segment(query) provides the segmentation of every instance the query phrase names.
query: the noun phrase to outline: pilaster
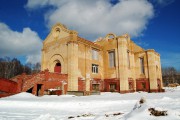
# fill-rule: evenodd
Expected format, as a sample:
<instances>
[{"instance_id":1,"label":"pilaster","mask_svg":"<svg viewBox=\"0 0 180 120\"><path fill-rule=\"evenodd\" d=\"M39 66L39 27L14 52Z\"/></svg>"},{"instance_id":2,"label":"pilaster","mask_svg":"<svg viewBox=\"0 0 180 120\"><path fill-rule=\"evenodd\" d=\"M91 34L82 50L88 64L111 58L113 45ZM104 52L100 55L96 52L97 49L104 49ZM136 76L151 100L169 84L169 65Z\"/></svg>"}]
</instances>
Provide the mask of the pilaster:
<instances>
[{"instance_id":1,"label":"pilaster","mask_svg":"<svg viewBox=\"0 0 180 120\"><path fill-rule=\"evenodd\" d=\"M68 43L68 91L78 91L78 55L77 57L78 51L77 35L77 33L76 32L72 32L71 34L70 32L71 39Z\"/></svg>"},{"instance_id":2,"label":"pilaster","mask_svg":"<svg viewBox=\"0 0 180 120\"><path fill-rule=\"evenodd\" d=\"M161 90L163 87L162 74L161 64L160 55L159 56L158 62L159 64L159 71L158 71L160 76L161 86Z\"/></svg>"},{"instance_id":3,"label":"pilaster","mask_svg":"<svg viewBox=\"0 0 180 120\"><path fill-rule=\"evenodd\" d=\"M130 70L131 68L132 76L134 85L134 89L136 92L136 81L135 68L135 61L134 56L135 58L134 53L131 53L131 59L130 64L131 62Z\"/></svg>"},{"instance_id":4,"label":"pilaster","mask_svg":"<svg viewBox=\"0 0 180 120\"><path fill-rule=\"evenodd\" d=\"M123 93L129 92L128 76L128 72L127 74L128 70L127 57L127 41L126 37L120 37L122 38L118 38L118 50L119 56L118 54L119 58L119 68L120 84L120 92Z\"/></svg>"},{"instance_id":5,"label":"pilaster","mask_svg":"<svg viewBox=\"0 0 180 120\"><path fill-rule=\"evenodd\" d=\"M156 70L155 57L155 53L154 52L156 51L152 50L148 50L147 52L148 58L148 62L149 74L150 88L151 93L152 92L156 92L157 90L157 75Z\"/></svg>"},{"instance_id":6,"label":"pilaster","mask_svg":"<svg viewBox=\"0 0 180 120\"><path fill-rule=\"evenodd\" d=\"M90 61L91 57L90 48L89 46L85 46L85 69L86 73L84 74L86 74L85 78L86 82L85 86L86 84L86 91L90 91L90 80L91 66L90 68L91 64Z\"/></svg>"}]
</instances>

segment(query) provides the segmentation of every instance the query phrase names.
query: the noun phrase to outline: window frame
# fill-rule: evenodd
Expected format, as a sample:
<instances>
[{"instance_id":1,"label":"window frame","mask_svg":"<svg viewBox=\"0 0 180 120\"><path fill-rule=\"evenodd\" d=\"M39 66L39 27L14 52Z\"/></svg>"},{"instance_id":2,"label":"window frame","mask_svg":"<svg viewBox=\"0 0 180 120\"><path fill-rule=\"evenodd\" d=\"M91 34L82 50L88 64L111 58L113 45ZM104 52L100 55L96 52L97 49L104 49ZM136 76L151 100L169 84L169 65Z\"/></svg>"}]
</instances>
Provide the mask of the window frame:
<instances>
[{"instance_id":1,"label":"window frame","mask_svg":"<svg viewBox=\"0 0 180 120\"><path fill-rule=\"evenodd\" d=\"M95 91L100 91L100 85L98 84L92 84L92 90Z\"/></svg>"},{"instance_id":2,"label":"window frame","mask_svg":"<svg viewBox=\"0 0 180 120\"><path fill-rule=\"evenodd\" d=\"M92 60L99 60L99 50L92 48L91 52L92 54L91 58L92 56Z\"/></svg>"},{"instance_id":3,"label":"window frame","mask_svg":"<svg viewBox=\"0 0 180 120\"><path fill-rule=\"evenodd\" d=\"M141 74L145 74L144 59L144 57L140 57L140 68Z\"/></svg>"},{"instance_id":4,"label":"window frame","mask_svg":"<svg viewBox=\"0 0 180 120\"><path fill-rule=\"evenodd\" d=\"M99 70L98 69L99 65L97 64L92 64L92 73L94 74L98 74Z\"/></svg>"},{"instance_id":5,"label":"window frame","mask_svg":"<svg viewBox=\"0 0 180 120\"><path fill-rule=\"evenodd\" d=\"M116 54L115 56L115 50L112 50L108 51L108 58L109 66L108 64L109 68L115 68L116 64L116 59L115 61L116 57L115 58ZM112 61L112 62L111 63L111 61Z\"/></svg>"}]
</instances>

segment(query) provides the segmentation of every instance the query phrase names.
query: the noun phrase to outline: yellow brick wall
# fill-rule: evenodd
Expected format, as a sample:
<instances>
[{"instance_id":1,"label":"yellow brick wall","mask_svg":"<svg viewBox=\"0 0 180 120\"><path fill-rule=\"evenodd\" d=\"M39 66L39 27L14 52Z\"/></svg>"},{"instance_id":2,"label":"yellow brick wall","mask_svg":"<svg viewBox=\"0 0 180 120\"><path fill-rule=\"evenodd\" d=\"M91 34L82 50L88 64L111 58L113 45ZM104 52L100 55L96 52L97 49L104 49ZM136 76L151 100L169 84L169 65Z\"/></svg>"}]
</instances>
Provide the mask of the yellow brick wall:
<instances>
[{"instance_id":1,"label":"yellow brick wall","mask_svg":"<svg viewBox=\"0 0 180 120\"><path fill-rule=\"evenodd\" d=\"M50 72L54 72L54 67L56 63L56 59L60 61L62 68L62 73L68 74L68 91L78 91L78 78L86 81L86 90L89 91L90 85L90 81L94 78L103 79L101 80L115 78L120 79L120 89L124 91L128 91L128 78L132 78L135 84L135 79L144 78L149 78L151 83L150 82L151 89L157 89L157 81L158 77L162 82L160 55L153 50L145 50L139 46L135 44L131 39L130 41L130 36L126 34L121 36L117 36L113 34L109 34L104 38L99 39L95 42L91 42L79 37L76 31L68 30L65 26L61 24L56 24L52 29L50 33L47 37L43 43L42 54L42 70L49 69ZM116 51L115 52L115 67L110 69L109 65L109 57L108 52L112 50ZM98 60L92 60L92 49L96 49L99 53ZM140 58L144 58L144 62L145 74L141 74L140 62ZM92 73L92 64L96 64L99 65L98 74ZM130 68L128 65L127 51L129 51Z\"/></svg>"}]
</instances>

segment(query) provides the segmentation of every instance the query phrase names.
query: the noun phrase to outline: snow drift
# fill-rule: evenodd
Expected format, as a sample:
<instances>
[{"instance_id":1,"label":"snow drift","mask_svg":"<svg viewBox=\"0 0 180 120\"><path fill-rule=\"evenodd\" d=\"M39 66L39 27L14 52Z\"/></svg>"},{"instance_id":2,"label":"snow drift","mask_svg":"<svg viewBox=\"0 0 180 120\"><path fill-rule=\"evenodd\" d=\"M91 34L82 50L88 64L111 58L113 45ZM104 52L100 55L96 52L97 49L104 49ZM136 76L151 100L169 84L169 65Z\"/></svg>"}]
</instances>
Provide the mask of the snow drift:
<instances>
[{"instance_id":1,"label":"snow drift","mask_svg":"<svg viewBox=\"0 0 180 120\"><path fill-rule=\"evenodd\" d=\"M0 99L0 120L147 120L145 119L152 120L180 120L180 87L175 88L166 88L166 93L150 93L140 92L124 94L114 93L102 93L101 95L83 96L66 95L58 96L55 95L51 96L46 95L42 97L38 97L28 93L22 93L12 96ZM151 108L158 111L167 111L167 116L155 116L148 110ZM143 97L146 99L142 103L138 101Z\"/></svg>"}]
</instances>

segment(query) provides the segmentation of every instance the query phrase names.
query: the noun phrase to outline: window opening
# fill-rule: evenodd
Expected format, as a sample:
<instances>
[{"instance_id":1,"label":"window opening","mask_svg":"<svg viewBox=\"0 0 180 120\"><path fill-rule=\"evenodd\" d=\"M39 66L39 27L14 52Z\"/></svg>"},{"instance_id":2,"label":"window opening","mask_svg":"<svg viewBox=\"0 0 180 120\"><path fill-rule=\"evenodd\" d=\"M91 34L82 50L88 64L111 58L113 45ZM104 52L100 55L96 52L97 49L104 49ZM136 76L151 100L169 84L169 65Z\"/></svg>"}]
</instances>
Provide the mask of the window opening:
<instances>
[{"instance_id":1,"label":"window opening","mask_svg":"<svg viewBox=\"0 0 180 120\"><path fill-rule=\"evenodd\" d=\"M144 58L140 58L140 63L141 73L144 74L145 73L144 66Z\"/></svg>"},{"instance_id":2,"label":"window opening","mask_svg":"<svg viewBox=\"0 0 180 120\"><path fill-rule=\"evenodd\" d=\"M92 73L98 73L98 65L96 64L92 64Z\"/></svg>"},{"instance_id":3,"label":"window opening","mask_svg":"<svg viewBox=\"0 0 180 120\"><path fill-rule=\"evenodd\" d=\"M97 50L93 49L92 50L92 59L94 60L98 60L98 56L99 52Z\"/></svg>"},{"instance_id":4,"label":"window opening","mask_svg":"<svg viewBox=\"0 0 180 120\"><path fill-rule=\"evenodd\" d=\"M129 51L127 51L127 59L128 67L130 70L130 60Z\"/></svg>"},{"instance_id":5,"label":"window opening","mask_svg":"<svg viewBox=\"0 0 180 120\"><path fill-rule=\"evenodd\" d=\"M108 52L109 56L109 67L111 68L115 67L115 51L110 51Z\"/></svg>"}]
</instances>

